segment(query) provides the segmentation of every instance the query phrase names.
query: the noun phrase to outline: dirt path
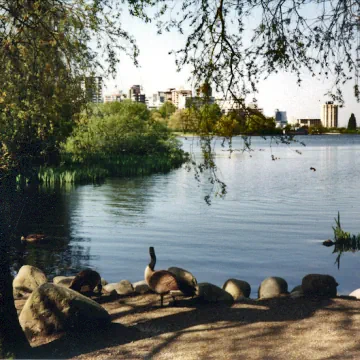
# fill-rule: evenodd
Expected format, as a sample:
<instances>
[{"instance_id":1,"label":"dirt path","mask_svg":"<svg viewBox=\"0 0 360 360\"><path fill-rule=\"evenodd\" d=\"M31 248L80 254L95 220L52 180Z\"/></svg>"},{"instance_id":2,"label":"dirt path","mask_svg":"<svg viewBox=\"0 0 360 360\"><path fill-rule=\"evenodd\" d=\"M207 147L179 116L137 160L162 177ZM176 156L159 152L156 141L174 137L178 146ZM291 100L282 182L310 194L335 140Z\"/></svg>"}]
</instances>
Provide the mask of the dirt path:
<instances>
[{"instance_id":1,"label":"dirt path","mask_svg":"<svg viewBox=\"0 0 360 360\"><path fill-rule=\"evenodd\" d=\"M159 296L149 294L112 300L105 297L100 299L103 306L111 314L112 324L106 329L96 332L80 333L69 333L59 338L34 338L32 344L37 350L37 358L115 359L239 359L250 360L255 359L360 359L360 301L340 298L329 300L318 300L281 298L260 301L252 300L235 304L230 307L200 304L190 300L183 300L175 307L159 308ZM17 301L17 308L21 308L22 304Z\"/></svg>"}]
</instances>

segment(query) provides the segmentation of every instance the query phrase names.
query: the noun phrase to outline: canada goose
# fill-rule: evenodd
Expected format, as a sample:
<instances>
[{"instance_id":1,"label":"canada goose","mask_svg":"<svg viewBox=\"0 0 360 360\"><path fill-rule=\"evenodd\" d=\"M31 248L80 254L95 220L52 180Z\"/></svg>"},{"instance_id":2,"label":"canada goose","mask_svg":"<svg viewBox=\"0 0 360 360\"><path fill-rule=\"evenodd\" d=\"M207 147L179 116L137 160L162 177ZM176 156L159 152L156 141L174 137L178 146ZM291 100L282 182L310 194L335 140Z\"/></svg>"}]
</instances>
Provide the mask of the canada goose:
<instances>
[{"instance_id":1,"label":"canada goose","mask_svg":"<svg viewBox=\"0 0 360 360\"><path fill-rule=\"evenodd\" d=\"M45 243L49 241L50 239L49 237L43 234L30 234L26 236L21 236L21 242L24 243Z\"/></svg>"},{"instance_id":2,"label":"canada goose","mask_svg":"<svg viewBox=\"0 0 360 360\"><path fill-rule=\"evenodd\" d=\"M77 274L70 284L69 288L76 291L81 292L82 288L82 287L87 286L89 289L89 291L93 292L96 286L98 291L101 295L102 289L101 278L98 272L95 271L90 269L85 269Z\"/></svg>"},{"instance_id":3,"label":"canada goose","mask_svg":"<svg viewBox=\"0 0 360 360\"><path fill-rule=\"evenodd\" d=\"M174 291L178 291L180 290L178 282L175 276L171 272L164 270L159 270L155 271L154 269L156 262L156 258L155 254L154 247L150 247L149 252L151 260L148 266L146 267L144 276L146 282L151 290L160 295L161 299L161 307L163 307L163 296L170 293L175 302L175 298L172 292Z\"/></svg>"}]
</instances>

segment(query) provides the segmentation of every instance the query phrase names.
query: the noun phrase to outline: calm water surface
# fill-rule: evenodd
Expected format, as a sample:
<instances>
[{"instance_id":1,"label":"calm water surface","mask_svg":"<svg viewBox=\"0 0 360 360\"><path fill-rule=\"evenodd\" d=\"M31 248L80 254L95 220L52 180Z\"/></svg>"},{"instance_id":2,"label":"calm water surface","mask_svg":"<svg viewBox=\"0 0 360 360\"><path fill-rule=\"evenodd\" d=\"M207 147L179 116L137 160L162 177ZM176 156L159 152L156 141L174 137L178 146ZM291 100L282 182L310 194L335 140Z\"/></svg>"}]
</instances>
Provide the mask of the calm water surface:
<instances>
[{"instance_id":1,"label":"calm water surface","mask_svg":"<svg viewBox=\"0 0 360 360\"><path fill-rule=\"evenodd\" d=\"M339 284L339 293L346 294L360 286L359 253L347 253L342 256L340 270L334 265L335 257L331 249L320 245L323 240L332 238L334 219L340 210L343 229L356 234L360 232L360 193L358 179L360 167L360 136L310 136L301 138L308 146L278 146L258 138L252 139L253 153L234 152L230 160L218 141L216 146L217 160L221 176L228 186L228 193L224 199L214 198L210 207L203 201L210 185L199 185L194 179L193 173L182 168L165 175L159 174L144 178L120 179L109 179L102 185L88 185L56 190L43 188L39 192L29 191L17 210L20 218L16 239L23 233L43 232L56 237L52 245L22 248L14 239L14 252L15 270L25 263L41 267L50 277L61 274L73 274L85 266L95 268L108 282L116 282L122 279L137 281L143 279L143 271L149 260L148 247L153 245L157 251L157 269L178 266L191 270L200 282L209 281L220 286L230 277L246 280L251 284L253 298L261 281L268 276L280 276L286 279L290 288L301 283L302 277L309 273L326 273L335 276ZM185 149L193 149L197 153L196 139L183 139ZM235 139L234 148L242 148L242 139ZM272 162L271 154L280 159Z\"/></svg>"}]
</instances>

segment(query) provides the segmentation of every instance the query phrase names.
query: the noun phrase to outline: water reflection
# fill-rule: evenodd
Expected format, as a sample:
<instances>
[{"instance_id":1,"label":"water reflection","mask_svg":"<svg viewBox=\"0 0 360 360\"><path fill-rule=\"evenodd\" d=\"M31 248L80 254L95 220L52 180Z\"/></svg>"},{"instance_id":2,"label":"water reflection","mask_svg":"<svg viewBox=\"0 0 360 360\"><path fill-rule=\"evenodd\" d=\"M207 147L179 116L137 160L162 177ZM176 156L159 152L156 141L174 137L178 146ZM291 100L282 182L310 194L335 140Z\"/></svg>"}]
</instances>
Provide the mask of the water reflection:
<instances>
[{"instance_id":1,"label":"water reflection","mask_svg":"<svg viewBox=\"0 0 360 360\"><path fill-rule=\"evenodd\" d=\"M68 199L72 194L75 188L62 188L61 190L53 187L40 187L30 186L24 190L16 192L3 199L2 205L8 209L8 222L12 227L10 243L10 258L13 272L17 272L21 266L26 264L35 266L43 270L49 278L60 274L69 275L75 274L85 267L89 266L94 257L90 255L90 248L89 239L83 238L72 238L71 233L71 222L69 218L68 203ZM44 233L51 239L47 244L22 244L19 237L30 233Z\"/></svg>"},{"instance_id":2,"label":"water reflection","mask_svg":"<svg viewBox=\"0 0 360 360\"><path fill-rule=\"evenodd\" d=\"M335 263L338 267L339 270L340 266L340 259L344 252L350 252L354 253L360 250L360 234L356 235L352 235L348 232L345 232L342 228L340 222L340 214L338 213L337 219L335 218L336 227L333 227L334 233L334 241L329 239L323 242L323 246L329 247L334 246L333 254L334 253L338 254L336 258Z\"/></svg>"}]
</instances>

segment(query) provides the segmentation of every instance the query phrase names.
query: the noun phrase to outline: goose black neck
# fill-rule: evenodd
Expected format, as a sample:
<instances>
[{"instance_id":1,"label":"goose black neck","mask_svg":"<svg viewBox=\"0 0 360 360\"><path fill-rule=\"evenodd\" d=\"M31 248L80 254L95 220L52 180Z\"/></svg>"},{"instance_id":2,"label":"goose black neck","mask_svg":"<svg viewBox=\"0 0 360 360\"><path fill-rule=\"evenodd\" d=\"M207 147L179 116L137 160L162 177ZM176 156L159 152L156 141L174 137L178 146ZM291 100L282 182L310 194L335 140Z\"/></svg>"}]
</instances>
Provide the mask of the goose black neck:
<instances>
[{"instance_id":1,"label":"goose black neck","mask_svg":"<svg viewBox=\"0 0 360 360\"><path fill-rule=\"evenodd\" d=\"M156 263L156 259L155 252L153 247L151 247L149 248L149 252L151 259L151 260L149 264L150 269L153 270L154 270L155 265Z\"/></svg>"}]
</instances>

